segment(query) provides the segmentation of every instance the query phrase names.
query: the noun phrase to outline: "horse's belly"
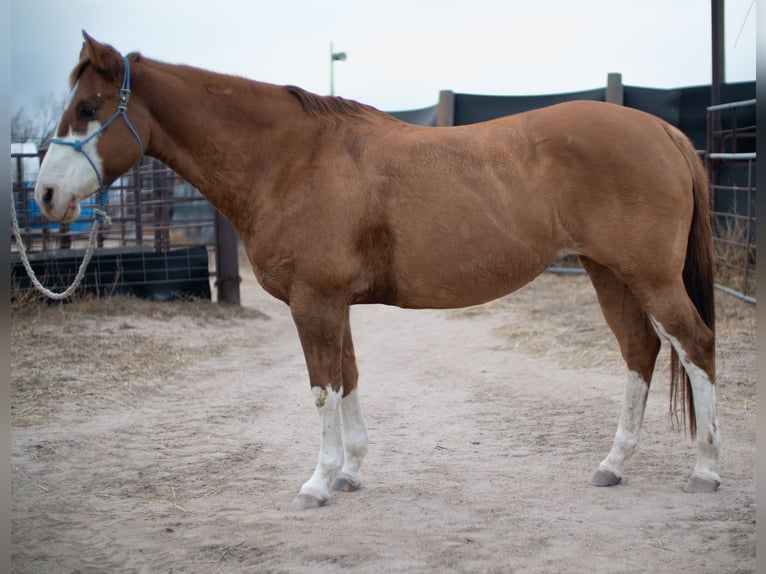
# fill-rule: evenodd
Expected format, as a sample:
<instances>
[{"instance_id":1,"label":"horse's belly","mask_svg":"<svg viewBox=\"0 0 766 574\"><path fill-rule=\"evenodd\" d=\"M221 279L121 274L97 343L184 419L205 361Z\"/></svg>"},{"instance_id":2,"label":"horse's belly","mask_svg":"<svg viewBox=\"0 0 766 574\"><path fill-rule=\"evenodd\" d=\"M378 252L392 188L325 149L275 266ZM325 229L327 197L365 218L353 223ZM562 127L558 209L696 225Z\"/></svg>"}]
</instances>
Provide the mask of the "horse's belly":
<instances>
[{"instance_id":1,"label":"horse's belly","mask_svg":"<svg viewBox=\"0 0 766 574\"><path fill-rule=\"evenodd\" d=\"M434 257L412 269L403 269L397 275L397 288L396 305L407 308L457 308L480 304L505 295L520 288L543 272L555 258L538 253L527 252L524 256L501 255L476 252L460 258L442 258Z\"/></svg>"}]
</instances>

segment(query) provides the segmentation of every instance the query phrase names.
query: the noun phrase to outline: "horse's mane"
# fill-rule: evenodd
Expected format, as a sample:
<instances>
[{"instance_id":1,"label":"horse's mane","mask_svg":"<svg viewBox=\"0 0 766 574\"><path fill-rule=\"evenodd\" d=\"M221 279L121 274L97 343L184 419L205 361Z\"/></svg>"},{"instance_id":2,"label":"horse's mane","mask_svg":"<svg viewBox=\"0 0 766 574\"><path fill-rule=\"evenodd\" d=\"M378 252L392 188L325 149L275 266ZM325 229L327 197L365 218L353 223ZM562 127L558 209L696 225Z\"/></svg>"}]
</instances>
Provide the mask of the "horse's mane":
<instances>
[{"instance_id":1,"label":"horse's mane","mask_svg":"<svg viewBox=\"0 0 766 574\"><path fill-rule=\"evenodd\" d=\"M296 86L289 85L283 87L287 92L297 99L304 111L311 116L316 117L331 115L342 116L360 116L375 109L370 106L366 105L339 97L331 96L318 96Z\"/></svg>"},{"instance_id":2,"label":"horse's mane","mask_svg":"<svg viewBox=\"0 0 766 574\"><path fill-rule=\"evenodd\" d=\"M340 97L315 95L297 86L287 85L283 89L296 98L305 112L313 117L328 116L360 116L373 111L377 111L373 107ZM71 72L69 77L70 89L74 86L92 60L84 54L81 59ZM139 61L144 57L138 52L133 52L127 55L131 62ZM113 50L112 46L106 46Z\"/></svg>"}]
</instances>

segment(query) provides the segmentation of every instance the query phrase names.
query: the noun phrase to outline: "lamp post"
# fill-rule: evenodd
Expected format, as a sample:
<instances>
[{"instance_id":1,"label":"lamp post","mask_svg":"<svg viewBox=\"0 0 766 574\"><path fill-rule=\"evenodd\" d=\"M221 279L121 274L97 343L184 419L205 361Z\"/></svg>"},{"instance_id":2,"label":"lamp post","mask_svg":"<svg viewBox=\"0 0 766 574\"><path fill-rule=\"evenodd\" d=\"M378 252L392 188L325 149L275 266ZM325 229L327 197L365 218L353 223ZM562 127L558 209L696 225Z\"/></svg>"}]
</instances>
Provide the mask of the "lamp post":
<instances>
[{"instance_id":1,"label":"lamp post","mask_svg":"<svg viewBox=\"0 0 766 574\"><path fill-rule=\"evenodd\" d=\"M334 63L337 61L345 61L347 57L346 52L335 52L333 48L333 44L331 41L330 46L330 95L334 97Z\"/></svg>"}]
</instances>

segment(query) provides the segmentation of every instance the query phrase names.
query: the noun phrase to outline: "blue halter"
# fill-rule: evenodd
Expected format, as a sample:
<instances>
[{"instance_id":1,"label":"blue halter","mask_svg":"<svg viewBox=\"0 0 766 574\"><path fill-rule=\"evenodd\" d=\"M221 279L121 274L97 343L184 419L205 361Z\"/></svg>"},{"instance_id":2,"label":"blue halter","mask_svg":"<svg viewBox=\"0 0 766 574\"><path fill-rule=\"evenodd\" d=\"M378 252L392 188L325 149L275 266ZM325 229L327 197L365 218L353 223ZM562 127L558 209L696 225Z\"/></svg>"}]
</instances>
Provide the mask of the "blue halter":
<instances>
[{"instance_id":1,"label":"blue halter","mask_svg":"<svg viewBox=\"0 0 766 574\"><path fill-rule=\"evenodd\" d=\"M71 147L76 151L82 153L93 169L98 180L100 188L99 195L99 208L102 212L108 197L108 187L104 187L102 177L94 162L84 148L85 144L99 135L118 117L122 116L139 145L141 152L141 159L144 155L144 146L138 133L130 121L127 115L127 106L130 95L130 66L129 59L124 56L123 58L125 69L122 85L119 91L119 102L118 107L114 114L95 132L84 139L72 141L64 140L60 138L54 138L49 141L52 143Z\"/></svg>"}]
</instances>

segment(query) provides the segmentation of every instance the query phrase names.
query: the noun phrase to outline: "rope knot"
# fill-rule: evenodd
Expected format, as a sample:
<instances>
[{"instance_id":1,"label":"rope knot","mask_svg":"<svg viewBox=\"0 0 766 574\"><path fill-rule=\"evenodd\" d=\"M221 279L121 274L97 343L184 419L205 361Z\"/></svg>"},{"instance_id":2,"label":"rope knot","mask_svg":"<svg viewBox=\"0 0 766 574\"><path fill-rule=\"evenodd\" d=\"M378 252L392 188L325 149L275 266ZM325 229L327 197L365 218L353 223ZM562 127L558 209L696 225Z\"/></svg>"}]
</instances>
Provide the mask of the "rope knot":
<instances>
[{"instance_id":1,"label":"rope knot","mask_svg":"<svg viewBox=\"0 0 766 574\"><path fill-rule=\"evenodd\" d=\"M96 208L94 212L96 216L96 220L102 227L106 228L110 228L112 224L112 221L110 217L104 210Z\"/></svg>"}]
</instances>

